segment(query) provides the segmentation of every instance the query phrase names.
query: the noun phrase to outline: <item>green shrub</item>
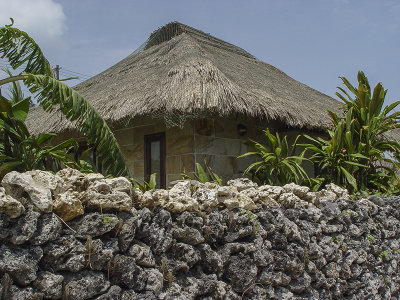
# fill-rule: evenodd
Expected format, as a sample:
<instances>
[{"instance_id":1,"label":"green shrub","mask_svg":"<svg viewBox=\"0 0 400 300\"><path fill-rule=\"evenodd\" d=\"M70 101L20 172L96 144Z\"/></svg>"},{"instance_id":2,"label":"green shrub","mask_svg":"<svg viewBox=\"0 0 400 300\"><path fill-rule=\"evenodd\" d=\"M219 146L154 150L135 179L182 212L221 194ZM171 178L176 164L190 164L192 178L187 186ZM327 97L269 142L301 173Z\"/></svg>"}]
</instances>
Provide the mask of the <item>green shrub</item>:
<instances>
[{"instance_id":1,"label":"green shrub","mask_svg":"<svg viewBox=\"0 0 400 300\"><path fill-rule=\"evenodd\" d=\"M285 135L282 139L277 132L274 136L267 128L264 132L266 137L266 143L264 144L251 140L248 142L256 151L246 153L237 157L240 158L250 156L254 156L258 157L259 161L253 163L245 170L244 174L252 173L253 180L256 179L260 184L281 185L293 182L297 183L301 180L310 180L301 164L304 160L308 160L304 156L305 151L302 151L299 155L295 155L295 152L297 144L297 137L293 144L289 146Z\"/></svg>"}]
</instances>

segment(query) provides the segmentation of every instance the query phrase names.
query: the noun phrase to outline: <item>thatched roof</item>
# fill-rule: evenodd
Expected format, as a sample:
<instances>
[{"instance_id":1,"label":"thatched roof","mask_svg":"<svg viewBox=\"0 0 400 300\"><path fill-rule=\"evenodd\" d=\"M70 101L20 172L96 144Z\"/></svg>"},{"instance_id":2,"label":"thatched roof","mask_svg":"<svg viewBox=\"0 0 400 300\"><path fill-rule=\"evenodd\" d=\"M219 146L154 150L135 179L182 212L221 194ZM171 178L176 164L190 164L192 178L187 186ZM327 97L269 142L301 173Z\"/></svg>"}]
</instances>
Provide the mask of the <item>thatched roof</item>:
<instances>
[{"instance_id":1,"label":"thatched roof","mask_svg":"<svg viewBox=\"0 0 400 300\"><path fill-rule=\"evenodd\" d=\"M136 116L147 115L178 114L207 114L216 116L241 115L258 117L267 120L277 120L289 127L304 128L312 130L321 130L330 127L330 121L326 112L328 109L337 112L340 102L295 80L276 68L257 59L244 50L191 27L175 22L168 24L152 33L146 43L139 49L112 67L75 87L100 113L111 124L129 121ZM27 122L32 131L62 131L72 126L56 113L48 114L38 108L32 110Z\"/></svg>"}]
</instances>

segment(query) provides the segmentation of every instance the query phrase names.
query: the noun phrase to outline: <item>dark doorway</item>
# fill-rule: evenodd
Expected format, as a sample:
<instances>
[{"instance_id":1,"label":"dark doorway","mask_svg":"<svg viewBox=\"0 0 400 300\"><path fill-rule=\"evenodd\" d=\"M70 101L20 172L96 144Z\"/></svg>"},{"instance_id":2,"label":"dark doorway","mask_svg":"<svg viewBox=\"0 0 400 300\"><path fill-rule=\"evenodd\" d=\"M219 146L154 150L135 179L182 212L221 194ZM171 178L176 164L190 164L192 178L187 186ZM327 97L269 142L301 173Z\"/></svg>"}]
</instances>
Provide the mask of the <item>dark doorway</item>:
<instances>
[{"instance_id":1,"label":"dark doorway","mask_svg":"<svg viewBox=\"0 0 400 300\"><path fill-rule=\"evenodd\" d=\"M144 150L145 154L144 157L145 161L144 172L145 172L144 176L146 181L148 181L151 174L156 173L157 175L157 183L156 188L166 188L166 180L165 159L166 153L165 138L165 134L163 131L162 133L158 133L144 136Z\"/></svg>"}]
</instances>

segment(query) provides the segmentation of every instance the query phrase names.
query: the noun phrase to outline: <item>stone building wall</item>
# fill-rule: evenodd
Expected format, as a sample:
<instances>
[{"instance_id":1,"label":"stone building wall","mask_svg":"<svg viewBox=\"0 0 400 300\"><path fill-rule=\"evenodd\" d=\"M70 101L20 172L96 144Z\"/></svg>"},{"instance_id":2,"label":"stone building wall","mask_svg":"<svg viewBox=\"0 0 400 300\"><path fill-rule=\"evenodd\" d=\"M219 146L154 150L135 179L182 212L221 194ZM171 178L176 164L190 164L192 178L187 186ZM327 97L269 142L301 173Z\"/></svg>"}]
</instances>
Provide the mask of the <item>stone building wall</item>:
<instances>
[{"instance_id":1,"label":"stone building wall","mask_svg":"<svg viewBox=\"0 0 400 300\"><path fill-rule=\"evenodd\" d=\"M245 143L250 139L263 142L265 138L263 131L267 127L272 131L280 130L281 136L287 133L290 145L301 131L279 129L279 124L275 122L266 123L255 119L238 118L215 119L207 119L189 120L181 127L167 127L163 121L148 117L141 117L135 119L125 126L114 127L113 131L120 145L128 167L133 177L142 181L144 174L144 136L151 134L165 132L166 144L166 179L167 187L170 182L181 179L183 171L189 175L195 171L195 162L199 163L204 167L205 160L215 173L222 177L225 182L233 178L242 177L245 170L251 163L256 161L256 157L248 157L237 159L237 156L255 150ZM310 176L314 176L314 167L309 163L305 163L305 168ZM246 133L242 135L238 134L238 124L245 126ZM62 134L58 138L57 142L67 138L78 136ZM316 137L316 132L311 134Z\"/></svg>"},{"instance_id":2,"label":"stone building wall","mask_svg":"<svg viewBox=\"0 0 400 300\"><path fill-rule=\"evenodd\" d=\"M244 171L250 163L254 161L254 158L245 158L237 159L238 155L251 151L251 148L244 143L250 138L258 140L262 139L262 130L265 128L261 125L255 125L250 121L220 120L204 119L187 121L182 128L165 126L164 122L149 118L137 118L129 125L123 128L114 129L113 131L121 147L129 169L134 177L138 179L143 179L144 171L144 136L153 133L165 132L166 138L166 180L168 186L168 183L182 178L181 174L184 172L189 175L195 171L195 162L199 162L203 167L205 158L211 168L226 181L232 178L236 178L242 176ZM240 137L237 128L238 123L246 126L247 133Z\"/></svg>"},{"instance_id":3,"label":"stone building wall","mask_svg":"<svg viewBox=\"0 0 400 300\"><path fill-rule=\"evenodd\" d=\"M255 161L253 157L237 158L240 155L253 150L250 146L246 145L247 139L252 139L262 141L264 136L262 131L268 126L261 124L254 124L255 120L214 119L195 120L194 142L195 146L195 162L200 163L203 167L205 159L215 173L222 177L225 182L233 178L242 177L245 170L251 163ZM240 124L245 126L246 133L243 135L239 135L237 127Z\"/></svg>"}]
</instances>

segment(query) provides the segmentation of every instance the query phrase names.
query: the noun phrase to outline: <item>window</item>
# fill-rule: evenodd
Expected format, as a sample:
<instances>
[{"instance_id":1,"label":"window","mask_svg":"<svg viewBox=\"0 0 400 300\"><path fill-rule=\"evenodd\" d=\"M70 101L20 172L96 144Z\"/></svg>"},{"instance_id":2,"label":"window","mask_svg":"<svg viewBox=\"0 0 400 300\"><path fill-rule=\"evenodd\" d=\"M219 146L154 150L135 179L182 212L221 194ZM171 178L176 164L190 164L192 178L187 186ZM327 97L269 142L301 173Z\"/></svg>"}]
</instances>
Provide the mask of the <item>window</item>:
<instances>
[{"instance_id":1,"label":"window","mask_svg":"<svg viewBox=\"0 0 400 300\"><path fill-rule=\"evenodd\" d=\"M166 188L165 159L165 132L159 133L144 136L145 153L144 157L145 161L144 176L147 181L149 180L151 174L156 173L157 175L157 183L156 188Z\"/></svg>"}]
</instances>

